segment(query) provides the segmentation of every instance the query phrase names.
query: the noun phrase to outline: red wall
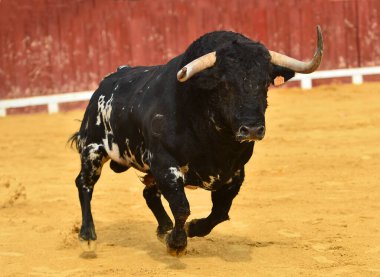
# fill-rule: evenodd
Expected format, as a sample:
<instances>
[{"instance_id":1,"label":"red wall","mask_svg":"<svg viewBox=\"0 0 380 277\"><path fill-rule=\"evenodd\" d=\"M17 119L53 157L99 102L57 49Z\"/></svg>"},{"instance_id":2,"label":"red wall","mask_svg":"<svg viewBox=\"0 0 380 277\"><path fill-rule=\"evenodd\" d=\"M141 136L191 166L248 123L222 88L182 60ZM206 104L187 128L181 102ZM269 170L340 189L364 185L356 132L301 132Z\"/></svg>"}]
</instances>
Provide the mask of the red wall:
<instances>
[{"instance_id":1,"label":"red wall","mask_svg":"<svg viewBox=\"0 0 380 277\"><path fill-rule=\"evenodd\" d=\"M220 0L37 0L0 0L0 99L46 94L94 89L102 77L122 64L139 65L164 63L176 55L184 51L189 44L199 36L206 32L219 29L226 29L241 32L253 39L262 41L268 48L302 59L307 59L312 56L315 46L315 25L320 24L324 33L325 45L325 56L321 69L328 69L380 65L380 1L375 0Z\"/></svg>"}]
</instances>

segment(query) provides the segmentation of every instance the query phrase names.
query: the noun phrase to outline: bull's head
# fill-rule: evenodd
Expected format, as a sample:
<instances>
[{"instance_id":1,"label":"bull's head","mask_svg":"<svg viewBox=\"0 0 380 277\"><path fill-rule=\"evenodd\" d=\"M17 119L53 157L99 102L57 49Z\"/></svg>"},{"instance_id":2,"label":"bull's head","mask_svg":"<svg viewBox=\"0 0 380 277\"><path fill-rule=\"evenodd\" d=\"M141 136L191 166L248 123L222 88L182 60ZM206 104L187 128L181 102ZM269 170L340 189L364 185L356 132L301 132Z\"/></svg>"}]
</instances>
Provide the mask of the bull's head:
<instances>
[{"instance_id":1,"label":"bull's head","mask_svg":"<svg viewBox=\"0 0 380 277\"><path fill-rule=\"evenodd\" d=\"M323 54L323 42L321 30L317 25L317 49L311 61L303 62L273 51L268 51L262 44L248 40L236 40L222 46L215 51L200 57L185 65L177 74L177 79L181 82L185 82L198 73L202 72L204 76L199 75L197 83L200 88L210 91L209 99L214 111L213 118L220 125L231 131L236 140L241 142L246 141L261 140L265 134L265 113L267 106L267 91L270 84L280 84L293 77L295 72L300 73L311 73L319 67Z\"/></svg>"}]
</instances>

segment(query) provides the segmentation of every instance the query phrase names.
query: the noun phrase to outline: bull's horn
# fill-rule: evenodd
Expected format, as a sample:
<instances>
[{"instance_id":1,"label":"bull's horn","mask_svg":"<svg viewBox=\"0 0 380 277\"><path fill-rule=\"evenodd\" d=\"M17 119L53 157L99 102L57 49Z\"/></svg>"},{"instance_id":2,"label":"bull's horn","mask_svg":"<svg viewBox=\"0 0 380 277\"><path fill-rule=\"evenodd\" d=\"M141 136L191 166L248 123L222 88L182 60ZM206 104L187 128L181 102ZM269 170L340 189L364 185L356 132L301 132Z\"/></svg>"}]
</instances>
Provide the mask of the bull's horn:
<instances>
[{"instance_id":1,"label":"bull's horn","mask_svg":"<svg viewBox=\"0 0 380 277\"><path fill-rule=\"evenodd\" d=\"M315 71L319 66L321 62L323 54L323 39L321 29L319 25L317 27L317 49L312 60L308 62L303 62L287 56L273 51L269 51L271 58L271 62L276 65L288 68L298 73L311 73Z\"/></svg>"},{"instance_id":2,"label":"bull's horn","mask_svg":"<svg viewBox=\"0 0 380 277\"><path fill-rule=\"evenodd\" d=\"M194 60L186 65L179 71L178 70L177 77L178 81L183 82L187 80L199 72L203 70L213 66L215 64L216 60L216 51L209 53L198 58Z\"/></svg>"}]
</instances>

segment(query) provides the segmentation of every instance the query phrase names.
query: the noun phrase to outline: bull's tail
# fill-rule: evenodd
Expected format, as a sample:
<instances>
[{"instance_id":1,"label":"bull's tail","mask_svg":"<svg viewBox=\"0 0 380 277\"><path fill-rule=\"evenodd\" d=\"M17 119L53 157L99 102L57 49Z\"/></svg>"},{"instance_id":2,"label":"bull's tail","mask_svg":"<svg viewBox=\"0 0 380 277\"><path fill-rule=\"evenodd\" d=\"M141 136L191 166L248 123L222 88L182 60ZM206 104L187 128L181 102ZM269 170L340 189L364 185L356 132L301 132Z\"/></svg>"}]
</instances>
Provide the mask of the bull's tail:
<instances>
[{"instance_id":1,"label":"bull's tail","mask_svg":"<svg viewBox=\"0 0 380 277\"><path fill-rule=\"evenodd\" d=\"M81 152L80 139L80 137L79 132L75 132L68 140L67 143L70 144L70 147L75 147L75 149L79 152Z\"/></svg>"}]
</instances>

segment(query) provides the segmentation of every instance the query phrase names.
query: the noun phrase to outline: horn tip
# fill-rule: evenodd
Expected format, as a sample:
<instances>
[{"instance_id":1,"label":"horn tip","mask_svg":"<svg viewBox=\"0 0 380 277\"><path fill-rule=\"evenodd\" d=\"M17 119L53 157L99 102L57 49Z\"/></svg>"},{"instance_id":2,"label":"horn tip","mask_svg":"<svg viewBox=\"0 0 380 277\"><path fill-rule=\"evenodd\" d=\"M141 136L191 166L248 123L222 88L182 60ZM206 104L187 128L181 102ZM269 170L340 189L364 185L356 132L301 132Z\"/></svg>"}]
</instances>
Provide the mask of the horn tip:
<instances>
[{"instance_id":1,"label":"horn tip","mask_svg":"<svg viewBox=\"0 0 380 277\"><path fill-rule=\"evenodd\" d=\"M322 31L320 25L317 25L317 45L319 50L322 51L323 51L323 40Z\"/></svg>"},{"instance_id":2,"label":"horn tip","mask_svg":"<svg viewBox=\"0 0 380 277\"><path fill-rule=\"evenodd\" d=\"M184 67L177 73L177 80L181 82L187 81L186 80L185 76L186 78L187 69L188 68Z\"/></svg>"}]
</instances>

